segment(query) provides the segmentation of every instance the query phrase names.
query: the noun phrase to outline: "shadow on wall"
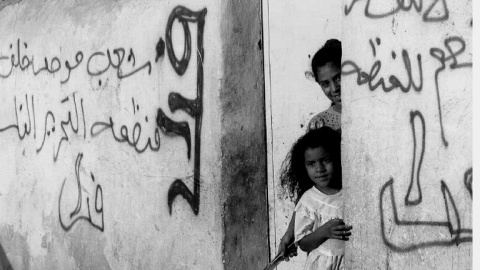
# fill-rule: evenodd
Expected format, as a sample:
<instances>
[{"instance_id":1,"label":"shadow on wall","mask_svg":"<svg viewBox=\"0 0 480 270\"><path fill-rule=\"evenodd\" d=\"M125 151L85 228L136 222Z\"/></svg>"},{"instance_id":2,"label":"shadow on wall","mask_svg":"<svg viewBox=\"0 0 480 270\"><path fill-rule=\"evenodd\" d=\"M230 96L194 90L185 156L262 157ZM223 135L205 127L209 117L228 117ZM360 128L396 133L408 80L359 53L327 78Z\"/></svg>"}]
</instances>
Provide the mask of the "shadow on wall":
<instances>
[{"instance_id":1,"label":"shadow on wall","mask_svg":"<svg viewBox=\"0 0 480 270\"><path fill-rule=\"evenodd\" d=\"M0 270L13 270L13 269L7 257L3 248L0 243Z\"/></svg>"},{"instance_id":2,"label":"shadow on wall","mask_svg":"<svg viewBox=\"0 0 480 270\"><path fill-rule=\"evenodd\" d=\"M10 5L12 5L20 3L23 0L2 0L0 3L0 11L4 9L6 7Z\"/></svg>"}]
</instances>

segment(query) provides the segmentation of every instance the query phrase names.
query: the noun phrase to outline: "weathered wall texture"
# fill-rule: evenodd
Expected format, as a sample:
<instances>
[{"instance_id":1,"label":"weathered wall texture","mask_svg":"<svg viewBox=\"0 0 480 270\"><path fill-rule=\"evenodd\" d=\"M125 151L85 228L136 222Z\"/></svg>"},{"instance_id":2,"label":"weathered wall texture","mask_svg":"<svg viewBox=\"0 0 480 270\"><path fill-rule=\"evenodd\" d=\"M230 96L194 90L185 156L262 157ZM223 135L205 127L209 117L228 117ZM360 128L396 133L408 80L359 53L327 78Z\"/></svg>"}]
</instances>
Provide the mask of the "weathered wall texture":
<instances>
[{"instance_id":1,"label":"weathered wall texture","mask_svg":"<svg viewBox=\"0 0 480 270\"><path fill-rule=\"evenodd\" d=\"M238 88L225 86L226 76L236 75L224 69L236 63L229 62L228 54L235 54L234 60L241 56L225 48L225 44L232 45L222 25L234 23L233 19L223 15L229 8L219 1L210 0L185 3L178 1L3 1L0 7L0 160L0 266L12 265L14 269L225 269L224 261L233 255L224 255L225 243L224 202L229 201L222 179L228 173L228 184L235 184L233 177L245 173L243 185L263 180L261 173L265 152L262 142L246 152L245 159L255 155L260 159L244 165L236 145L223 149L225 136L232 136L233 130L228 128L228 119L220 117L228 107L223 102L233 99L221 97ZM255 112L244 112L246 134L237 133L245 147L250 147L248 136L263 137L264 129L253 132L260 125L250 120L260 110L256 104ZM260 72L249 81L252 86L237 85L254 90L252 100L263 100L262 76ZM247 217L252 225L267 219L266 210L261 208ZM238 45L239 51L252 50L250 29L240 29L250 40ZM256 66L263 66L258 51L244 61L257 61ZM238 167L231 171L223 167L233 164L224 158L234 159ZM253 15L243 18L259 20L260 10L257 6L258 16ZM263 227L263 237L254 238L266 243L267 237ZM260 196L255 202L266 205ZM259 23L254 46L261 29ZM241 73L243 69L236 66L235 71Z\"/></svg>"},{"instance_id":2,"label":"weathered wall texture","mask_svg":"<svg viewBox=\"0 0 480 270\"><path fill-rule=\"evenodd\" d=\"M222 131L221 149L222 153L222 192L224 217L223 228L225 232L223 242L223 250L226 270L261 269L268 263L268 219L267 196L265 123L262 36L261 2L256 0L243 0L241 1L227 1L222 4L224 10L221 37L225 42L222 49L225 55L225 64L220 98L222 111L221 121Z\"/></svg>"},{"instance_id":3,"label":"weathered wall texture","mask_svg":"<svg viewBox=\"0 0 480 270\"><path fill-rule=\"evenodd\" d=\"M364 1L348 0L344 2L343 40L344 48L342 86L343 114L342 118L344 187L348 196L346 210L347 221L353 224L353 236L347 246L347 265L349 269L471 269L472 248L472 129L472 52L472 4L470 0L452 1L448 0L376 1Z\"/></svg>"}]
</instances>

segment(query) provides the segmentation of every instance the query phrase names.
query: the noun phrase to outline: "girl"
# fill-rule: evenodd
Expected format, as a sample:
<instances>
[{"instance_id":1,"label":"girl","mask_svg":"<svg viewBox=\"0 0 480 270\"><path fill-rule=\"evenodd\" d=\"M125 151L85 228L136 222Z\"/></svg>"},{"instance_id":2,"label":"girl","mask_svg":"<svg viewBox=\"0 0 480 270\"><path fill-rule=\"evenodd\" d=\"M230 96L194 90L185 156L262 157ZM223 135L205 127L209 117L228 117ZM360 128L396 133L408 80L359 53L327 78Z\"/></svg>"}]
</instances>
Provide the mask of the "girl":
<instances>
[{"instance_id":1,"label":"girl","mask_svg":"<svg viewBox=\"0 0 480 270\"><path fill-rule=\"evenodd\" d=\"M286 189L292 199L299 199L295 209L295 243L308 254L304 269L310 269L314 270L325 269L331 270L338 269L344 269L344 242L351 234L351 227L344 224L343 219L343 208L340 151L340 134L329 127L324 126L310 131L299 139L293 146L282 167L281 182L282 187Z\"/></svg>"},{"instance_id":2,"label":"girl","mask_svg":"<svg viewBox=\"0 0 480 270\"><path fill-rule=\"evenodd\" d=\"M341 96L341 59L342 53L341 42L335 39L330 39L317 51L312 59L311 68L316 81L320 86L324 94L332 102L332 106L326 110L318 114L311 119L308 126L308 130L316 129L322 126L327 126L341 133L341 113L342 109ZM296 256L296 249L286 249L290 246L294 239L294 230L295 212L294 212L287 230L281 240L279 244L277 256L283 256L287 262L291 256Z\"/></svg>"},{"instance_id":3,"label":"girl","mask_svg":"<svg viewBox=\"0 0 480 270\"><path fill-rule=\"evenodd\" d=\"M309 129L313 129L325 125L340 131L340 123L342 107L341 100L341 57L342 55L341 42L335 39L330 39L325 44L313 57L311 65L316 82L319 84L325 95L332 103L331 107L312 118L308 126Z\"/></svg>"}]
</instances>

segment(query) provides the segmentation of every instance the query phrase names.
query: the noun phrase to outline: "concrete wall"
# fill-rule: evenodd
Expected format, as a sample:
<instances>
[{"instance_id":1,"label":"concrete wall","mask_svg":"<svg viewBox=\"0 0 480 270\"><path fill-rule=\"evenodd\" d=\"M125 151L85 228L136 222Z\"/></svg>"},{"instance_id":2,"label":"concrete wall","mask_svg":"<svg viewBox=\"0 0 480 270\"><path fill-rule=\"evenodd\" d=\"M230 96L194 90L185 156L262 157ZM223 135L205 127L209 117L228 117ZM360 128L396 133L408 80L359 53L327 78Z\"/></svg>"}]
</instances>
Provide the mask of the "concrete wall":
<instances>
[{"instance_id":1,"label":"concrete wall","mask_svg":"<svg viewBox=\"0 0 480 270\"><path fill-rule=\"evenodd\" d=\"M344 49L342 87L342 99L344 104L342 120L344 185L348 199L346 209L347 222L354 224L353 236L347 247L347 269L471 269L472 251L472 128L472 1L467 0L455 1L344 1L343 41Z\"/></svg>"},{"instance_id":2,"label":"concrete wall","mask_svg":"<svg viewBox=\"0 0 480 270\"><path fill-rule=\"evenodd\" d=\"M257 46L261 36L260 7L252 1L242 1L244 16L232 16L235 12L233 1L206 0L188 3L179 1L3 1L0 5L0 116L0 261L3 268L26 269L229 269L233 261L247 268L266 263L268 255L266 193L257 185L264 182L265 161L264 128L257 114L263 110L263 85L261 52ZM228 227L238 219L238 224L251 234L246 243L230 240L242 238L243 231L230 231ZM252 102L254 109L231 105L246 95L245 103ZM226 214L225 209L243 211L238 217ZM231 59L242 60L249 65L239 66ZM254 155L257 159L242 165L242 158L249 160ZM242 80L231 79L243 71ZM245 250L242 254L231 254L236 249ZM256 147L244 151L240 146L252 146ZM251 245L259 245L256 250L246 249ZM255 211L242 208L255 207Z\"/></svg>"},{"instance_id":3,"label":"concrete wall","mask_svg":"<svg viewBox=\"0 0 480 270\"><path fill-rule=\"evenodd\" d=\"M330 102L325 96L323 92L310 73L310 66L311 60L316 51L330 38L341 39L341 23L342 11L341 1L333 0L324 1L312 0L305 1L283 0L264 1L265 68L267 123L268 168L270 227L270 257L274 257L277 251L279 241L285 232L294 209L294 205L282 190L279 179L281 165L292 145L295 140L305 133L307 124L312 117L330 106ZM293 258L290 262L280 264L277 269L301 269L306 257L305 253L299 251L299 256Z\"/></svg>"},{"instance_id":4,"label":"concrete wall","mask_svg":"<svg viewBox=\"0 0 480 270\"><path fill-rule=\"evenodd\" d=\"M267 185L266 174L267 166L266 149L263 62L262 39L261 2L256 0L240 1L224 1L222 32L221 38L224 42L222 50L225 55L222 87L220 95L222 118L221 124L222 128L221 153L222 172L221 177L223 202L223 228L225 232L223 240L223 252L225 263L225 269L231 270L256 269L262 269L268 262L268 228Z\"/></svg>"}]
</instances>

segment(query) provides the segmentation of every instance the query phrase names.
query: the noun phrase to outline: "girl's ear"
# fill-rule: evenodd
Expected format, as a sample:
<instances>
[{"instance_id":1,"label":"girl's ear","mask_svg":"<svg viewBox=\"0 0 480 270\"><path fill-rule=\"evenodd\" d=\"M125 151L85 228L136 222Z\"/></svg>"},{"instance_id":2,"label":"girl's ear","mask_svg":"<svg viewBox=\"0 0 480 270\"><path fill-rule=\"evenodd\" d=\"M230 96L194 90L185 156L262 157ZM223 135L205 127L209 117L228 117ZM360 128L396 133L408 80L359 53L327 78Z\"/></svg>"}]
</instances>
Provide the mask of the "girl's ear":
<instances>
[{"instance_id":1,"label":"girl's ear","mask_svg":"<svg viewBox=\"0 0 480 270\"><path fill-rule=\"evenodd\" d=\"M314 72L309 71L306 71L305 74L306 79L308 79L308 80L317 82L317 81L313 73Z\"/></svg>"}]
</instances>

